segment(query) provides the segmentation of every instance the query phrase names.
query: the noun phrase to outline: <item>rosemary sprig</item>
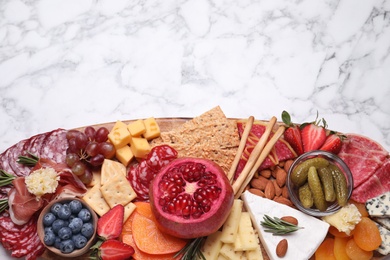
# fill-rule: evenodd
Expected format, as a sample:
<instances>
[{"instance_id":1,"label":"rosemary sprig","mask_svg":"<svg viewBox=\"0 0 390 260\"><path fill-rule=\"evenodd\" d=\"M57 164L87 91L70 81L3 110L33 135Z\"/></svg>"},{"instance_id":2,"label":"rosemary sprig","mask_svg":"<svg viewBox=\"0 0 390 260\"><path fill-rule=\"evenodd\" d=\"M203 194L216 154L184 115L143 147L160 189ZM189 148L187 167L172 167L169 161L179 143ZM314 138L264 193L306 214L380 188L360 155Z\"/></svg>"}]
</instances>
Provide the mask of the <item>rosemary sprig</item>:
<instances>
[{"instance_id":1,"label":"rosemary sprig","mask_svg":"<svg viewBox=\"0 0 390 260\"><path fill-rule=\"evenodd\" d=\"M12 181L17 177L15 176L10 174L3 170L0 170L0 187L8 185L12 183Z\"/></svg>"},{"instance_id":2,"label":"rosemary sprig","mask_svg":"<svg viewBox=\"0 0 390 260\"><path fill-rule=\"evenodd\" d=\"M18 163L23 164L23 165L31 167L35 166L38 162L39 161L39 157L35 155L28 151L27 152L29 156L18 156L17 164Z\"/></svg>"},{"instance_id":3,"label":"rosemary sprig","mask_svg":"<svg viewBox=\"0 0 390 260\"><path fill-rule=\"evenodd\" d=\"M0 199L0 213L4 211L4 210L8 208L8 199L4 198L5 199Z\"/></svg>"},{"instance_id":4,"label":"rosemary sprig","mask_svg":"<svg viewBox=\"0 0 390 260\"><path fill-rule=\"evenodd\" d=\"M264 221L263 220L260 224L267 229L263 231L273 233L273 235L282 235L294 232L298 230L303 228L288 222L276 217L272 218L268 215L264 215L263 217Z\"/></svg>"},{"instance_id":5,"label":"rosemary sprig","mask_svg":"<svg viewBox=\"0 0 390 260\"><path fill-rule=\"evenodd\" d=\"M201 250L201 248L204 242L205 238L206 237L199 237L187 243L185 247L175 254L174 258L182 254L181 260L186 260L201 259L206 260L206 259L202 253Z\"/></svg>"}]
</instances>

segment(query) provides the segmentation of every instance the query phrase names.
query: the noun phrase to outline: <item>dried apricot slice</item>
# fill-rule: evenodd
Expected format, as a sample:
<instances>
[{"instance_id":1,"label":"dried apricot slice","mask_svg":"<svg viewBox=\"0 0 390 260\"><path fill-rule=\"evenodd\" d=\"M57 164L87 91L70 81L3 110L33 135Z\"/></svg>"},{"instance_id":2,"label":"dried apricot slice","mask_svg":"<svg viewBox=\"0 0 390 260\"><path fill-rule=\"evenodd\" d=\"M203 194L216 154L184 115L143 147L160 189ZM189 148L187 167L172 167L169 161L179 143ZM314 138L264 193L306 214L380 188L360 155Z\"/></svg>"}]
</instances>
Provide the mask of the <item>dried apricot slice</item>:
<instances>
[{"instance_id":1,"label":"dried apricot slice","mask_svg":"<svg viewBox=\"0 0 390 260\"><path fill-rule=\"evenodd\" d=\"M334 238L327 237L321 244L318 248L315 253L315 259L318 260L336 260L334 253Z\"/></svg>"},{"instance_id":2,"label":"dried apricot slice","mask_svg":"<svg viewBox=\"0 0 390 260\"><path fill-rule=\"evenodd\" d=\"M339 231L336 227L332 226L330 226L328 232L334 236L336 237L340 237L345 238L343 237L348 237L351 235L349 235L344 232Z\"/></svg>"},{"instance_id":3,"label":"dried apricot slice","mask_svg":"<svg viewBox=\"0 0 390 260\"><path fill-rule=\"evenodd\" d=\"M350 260L349 256L347 254L346 250L346 246L347 242L351 239L348 237L335 237L334 244L334 254L336 259L339 260Z\"/></svg>"},{"instance_id":4,"label":"dried apricot slice","mask_svg":"<svg viewBox=\"0 0 390 260\"><path fill-rule=\"evenodd\" d=\"M371 259L373 255L373 251L366 251L362 249L358 246L353 238L349 240L346 245L346 252L349 258L356 260L367 260Z\"/></svg>"},{"instance_id":5,"label":"dried apricot slice","mask_svg":"<svg viewBox=\"0 0 390 260\"><path fill-rule=\"evenodd\" d=\"M353 238L357 245L362 249L366 251L371 251L377 249L380 245L382 241L381 238L379 230L375 223L370 218L366 217L362 217L360 222L355 226L355 228L353 232Z\"/></svg>"}]
</instances>

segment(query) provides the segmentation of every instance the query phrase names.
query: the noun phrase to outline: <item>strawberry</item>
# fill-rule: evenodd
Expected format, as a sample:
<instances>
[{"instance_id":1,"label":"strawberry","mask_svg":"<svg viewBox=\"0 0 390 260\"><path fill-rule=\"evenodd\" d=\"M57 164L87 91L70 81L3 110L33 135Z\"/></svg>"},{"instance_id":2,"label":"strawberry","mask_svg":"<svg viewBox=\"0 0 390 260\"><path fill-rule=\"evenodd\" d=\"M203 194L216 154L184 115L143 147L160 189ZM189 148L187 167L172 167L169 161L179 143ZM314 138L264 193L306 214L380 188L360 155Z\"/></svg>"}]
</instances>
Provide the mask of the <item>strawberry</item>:
<instances>
[{"instance_id":1,"label":"strawberry","mask_svg":"<svg viewBox=\"0 0 390 260\"><path fill-rule=\"evenodd\" d=\"M283 110L282 114L282 118L283 122L289 127L285 130L284 134L284 138L291 146L297 154L298 156L302 154L303 154L303 147L301 137L301 132L299 127L291 122L291 118L288 112Z\"/></svg>"},{"instance_id":2,"label":"strawberry","mask_svg":"<svg viewBox=\"0 0 390 260\"><path fill-rule=\"evenodd\" d=\"M339 135L331 133L331 134L328 135L324 143L319 149L320 150L322 150L330 152L334 154L338 154L340 152L342 145L342 139L343 137Z\"/></svg>"},{"instance_id":3,"label":"strawberry","mask_svg":"<svg viewBox=\"0 0 390 260\"><path fill-rule=\"evenodd\" d=\"M319 149L324 143L326 139L326 122L324 119L317 121L317 118L314 122L306 123L301 125L301 134L304 151L305 152L306 152ZM323 126L318 125L322 122Z\"/></svg>"},{"instance_id":4,"label":"strawberry","mask_svg":"<svg viewBox=\"0 0 390 260\"><path fill-rule=\"evenodd\" d=\"M118 204L112 208L100 218L99 219L97 225L97 233L101 238L105 240L118 238L122 231L123 222L124 218L124 206L120 204Z\"/></svg>"},{"instance_id":5,"label":"strawberry","mask_svg":"<svg viewBox=\"0 0 390 260\"><path fill-rule=\"evenodd\" d=\"M130 259L131 257L135 252L134 248L133 247L118 240L112 239L104 241L100 246L99 249L99 253L100 259L105 260L121 260Z\"/></svg>"}]
</instances>

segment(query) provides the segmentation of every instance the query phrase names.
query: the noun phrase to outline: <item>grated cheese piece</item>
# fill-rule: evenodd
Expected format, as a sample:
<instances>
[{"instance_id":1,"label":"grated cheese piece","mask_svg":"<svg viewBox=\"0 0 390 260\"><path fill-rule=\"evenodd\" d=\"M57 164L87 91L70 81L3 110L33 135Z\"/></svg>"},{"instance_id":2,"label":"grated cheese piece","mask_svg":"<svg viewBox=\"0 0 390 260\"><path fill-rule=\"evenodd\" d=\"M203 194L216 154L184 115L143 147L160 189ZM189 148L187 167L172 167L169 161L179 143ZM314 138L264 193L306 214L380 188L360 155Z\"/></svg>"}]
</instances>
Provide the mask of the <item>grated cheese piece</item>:
<instances>
[{"instance_id":1,"label":"grated cheese piece","mask_svg":"<svg viewBox=\"0 0 390 260\"><path fill-rule=\"evenodd\" d=\"M38 197L48 193L54 193L58 185L58 182L60 178L57 173L53 168L47 167L49 168L43 168L33 171L30 175L25 177L25 183L28 190L31 193Z\"/></svg>"}]
</instances>

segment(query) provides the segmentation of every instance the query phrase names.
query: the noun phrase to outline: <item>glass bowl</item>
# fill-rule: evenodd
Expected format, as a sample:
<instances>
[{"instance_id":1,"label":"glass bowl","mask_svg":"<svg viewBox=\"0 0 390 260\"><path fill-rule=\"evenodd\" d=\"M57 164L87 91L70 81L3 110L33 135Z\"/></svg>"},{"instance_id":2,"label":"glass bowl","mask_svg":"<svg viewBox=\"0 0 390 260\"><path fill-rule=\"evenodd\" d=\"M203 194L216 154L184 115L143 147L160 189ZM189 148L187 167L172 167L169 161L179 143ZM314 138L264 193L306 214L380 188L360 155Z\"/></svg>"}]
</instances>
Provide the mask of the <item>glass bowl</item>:
<instances>
[{"instance_id":1,"label":"glass bowl","mask_svg":"<svg viewBox=\"0 0 390 260\"><path fill-rule=\"evenodd\" d=\"M62 198L60 199L51 201L41 212L38 219L37 226L37 232L39 237L41 241L47 249L59 256L69 258L73 258L81 256L89 251L91 246L94 244L96 237L97 224L98 220L98 216L91 207L82 200L77 198ZM68 203L73 200L81 201L82 207L88 209L91 214L91 222L93 226L93 234L88 240L85 246L80 249L75 249L70 253L64 253L59 249L54 246L48 246L44 243L45 231L45 227L43 223L43 219L46 213L50 212L52 206L56 203L62 203L60 204Z\"/></svg>"},{"instance_id":2,"label":"glass bowl","mask_svg":"<svg viewBox=\"0 0 390 260\"><path fill-rule=\"evenodd\" d=\"M332 214L338 211L342 207L337 203L337 199L333 202L328 202L326 210L322 211L314 207L308 208L304 207L301 202L299 198L298 191L298 187L294 185L291 179L292 173L297 166L303 162L309 159L318 157L325 158L329 163L337 166L341 171L344 175L347 183L347 193L348 201L352 193L353 187L353 177L351 172L349 168L342 159L341 159L336 155L329 152L319 150L315 150L303 154L298 157L293 163L289 169L288 174L286 186L287 186L290 198L294 205L301 211L311 216L320 217Z\"/></svg>"}]
</instances>

